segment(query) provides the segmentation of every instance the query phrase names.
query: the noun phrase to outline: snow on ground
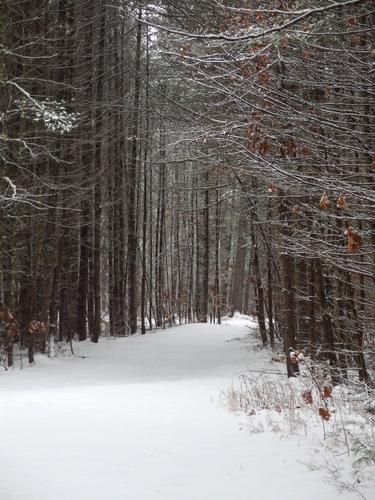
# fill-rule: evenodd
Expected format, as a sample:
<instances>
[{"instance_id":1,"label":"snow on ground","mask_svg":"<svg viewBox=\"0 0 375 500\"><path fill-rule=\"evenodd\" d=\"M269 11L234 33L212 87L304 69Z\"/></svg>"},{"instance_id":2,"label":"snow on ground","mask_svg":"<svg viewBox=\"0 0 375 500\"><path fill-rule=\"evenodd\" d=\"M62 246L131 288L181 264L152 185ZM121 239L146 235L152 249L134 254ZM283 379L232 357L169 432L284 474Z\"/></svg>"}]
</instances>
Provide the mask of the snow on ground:
<instances>
[{"instance_id":1,"label":"snow on ground","mask_svg":"<svg viewBox=\"0 0 375 500\"><path fill-rule=\"evenodd\" d=\"M287 500L295 498L330 500L356 498L352 493L339 493L322 481L322 471L310 471L302 462L308 462L310 450L306 440L288 437L269 432L249 433L242 417L229 412L220 397L246 368L260 370L270 356L248 348L254 333L247 318L237 317L220 325L193 324L145 335L121 339L102 338L98 346L87 342L75 346L75 357L37 358L36 366L0 373L0 500Z\"/></svg>"}]
</instances>

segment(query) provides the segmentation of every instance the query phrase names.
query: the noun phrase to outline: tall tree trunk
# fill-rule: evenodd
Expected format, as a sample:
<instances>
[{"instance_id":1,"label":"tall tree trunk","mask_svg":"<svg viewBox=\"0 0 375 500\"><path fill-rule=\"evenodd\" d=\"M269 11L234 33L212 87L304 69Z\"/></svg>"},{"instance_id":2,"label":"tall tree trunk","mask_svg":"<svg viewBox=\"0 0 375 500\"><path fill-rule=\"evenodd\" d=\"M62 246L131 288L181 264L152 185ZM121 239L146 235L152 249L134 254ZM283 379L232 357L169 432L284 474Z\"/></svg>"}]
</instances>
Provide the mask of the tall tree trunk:
<instances>
[{"instance_id":1,"label":"tall tree trunk","mask_svg":"<svg viewBox=\"0 0 375 500\"><path fill-rule=\"evenodd\" d=\"M245 268L246 246L247 241L245 234L248 226L244 216L240 215L238 220L237 239L236 250L234 264L233 280L231 296L231 302L232 314L236 311L243 313L243 303L244 281Z\"/></svg>"},{"instance_id":2,"label":"tall tree trunk","mask_svg":"<svg viewBox=\"0 0 375 500\"><path fill-rule=\"evenodd\" d=\"M260 268L258 246L256 241L255 228L253 222L251 225L251 236L253 255L253 262L255 278L256 296L256 306L259 329L263 345L267 345L267 337L265 317L265 312L264 293L261 275L261 270Z\"/></svg>"},{"instance_id":3,"label":"tall tree trunk","mask_svg":"<svg viewBox=\"0 0 375 500\"><path fill-rule=\"evenodd\" d=\"M102 109L103 93L103 81L105 68L104 63L105 32L106 30L106 11L103 0L101 0L99 10L99 36L97 49L99 52L96 81L96 103L95 126L95 172L96 180L94 190L94 235L93 268L93 288L94 310L94 319L93 330L91 339L94 343L98 342L101 332L101 229L101 217L102 213L101 206L101 176L103 171L102 158L102 137L103 113Z\"/></svg>"},{"instance_id":4,"label":"tall tree trunk","mask_svg":"<svg viewBox=\"0 0 375 500\"><path fill-rule=\"evenodd\" d=\"M142 10L139 8L138 15L136 42L135 68L134 89L134 110L133 112L131 156L128 172L128 299L129 313L130 333L133 334L137 332L137 313L138 309L137 300L137 247L138 243L137 226L136 194L137 184L138 139L139 121L140 91L141 78L140 73L141 56L142 14Z\"/></svg>"},{"instance_id":5,"label":"tall tree trunk","mask_svg":"<svg viewBox=\"0 0 375 500\"><path fill-rule=\"evenodd\" d=\"M209 284L209 278L210 256L210 237L209 226L210 222L209 217L209 205L210 201L209 192L209 173L207 169L204 176L206 186L205 192L204 223L204 239L203 268L203 278L202 289L201 302L201 322L207 322L208 314Z\"/></svg>"}]
</instances>

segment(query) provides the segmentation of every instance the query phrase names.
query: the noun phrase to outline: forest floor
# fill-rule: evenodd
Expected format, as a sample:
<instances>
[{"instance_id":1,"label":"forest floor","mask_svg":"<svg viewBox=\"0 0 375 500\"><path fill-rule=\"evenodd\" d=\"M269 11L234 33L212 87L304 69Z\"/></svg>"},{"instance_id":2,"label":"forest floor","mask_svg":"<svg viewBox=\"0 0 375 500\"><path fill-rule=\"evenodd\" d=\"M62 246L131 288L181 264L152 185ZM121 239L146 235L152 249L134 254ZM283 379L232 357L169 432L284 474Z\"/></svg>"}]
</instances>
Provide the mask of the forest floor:
<instances>
[{"instance_id":1,"label":"forest floor","mask_svg":"<svg viewBox=\"0 0 375 500\"><path fill-rule=\"evenodd\" d=\"M193 324L124 339L102 338L98 346L88 342L74 344L75 356L60 352L54 360L39 355L34 366L0 373L0 500L289 500L293 498L309 500L353 499L362 494L375 499L373 487L356 492L342 482L341 471L351 483L350 460L343 454L326 450L323 428L310 412L301 428L294 413L280 411L271 416L267 409L241 412L237 389L243 372L259 377L261 371L279 372L278 380L286 380L284 365L271 362L271 352L259 347L255 325L249 318L239 316L220 325ZM341 485L342 492L334 488Z\"/></svg>"}]
</instances>

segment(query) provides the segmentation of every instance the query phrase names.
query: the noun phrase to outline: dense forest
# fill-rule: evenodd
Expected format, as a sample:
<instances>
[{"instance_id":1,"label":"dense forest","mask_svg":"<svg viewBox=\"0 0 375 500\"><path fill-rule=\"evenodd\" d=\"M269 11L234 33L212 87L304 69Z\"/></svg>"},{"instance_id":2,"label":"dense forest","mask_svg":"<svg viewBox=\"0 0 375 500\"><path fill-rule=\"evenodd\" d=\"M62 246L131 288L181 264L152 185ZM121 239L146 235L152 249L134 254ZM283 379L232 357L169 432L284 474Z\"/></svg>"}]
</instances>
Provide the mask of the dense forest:
<instances>
[{"instance_id":1,"label":"dense forest","mask_svg":"<svg viewBox=\"0 0 375 500\"><path fill-rule=\"evenodd\" d=\"M156 0L152 3L120 0L0 0L0 345L2 365L12 366L15 349L26 348L32 364L35 352L52 353L56 342L89 339L96 343L101 335L122 336L188 322L220 322L222 316L237 311L257 317L262 343L273 346L282 340L284 350L301 349L328 365L334 382L345 378L348 369L356 370L360 380L370 384L375 340L375 9L373 0L271 0L267 2L248 0ZM288 374L293 375L293 358L286 355Z\"/></svg>"}]
</instances>

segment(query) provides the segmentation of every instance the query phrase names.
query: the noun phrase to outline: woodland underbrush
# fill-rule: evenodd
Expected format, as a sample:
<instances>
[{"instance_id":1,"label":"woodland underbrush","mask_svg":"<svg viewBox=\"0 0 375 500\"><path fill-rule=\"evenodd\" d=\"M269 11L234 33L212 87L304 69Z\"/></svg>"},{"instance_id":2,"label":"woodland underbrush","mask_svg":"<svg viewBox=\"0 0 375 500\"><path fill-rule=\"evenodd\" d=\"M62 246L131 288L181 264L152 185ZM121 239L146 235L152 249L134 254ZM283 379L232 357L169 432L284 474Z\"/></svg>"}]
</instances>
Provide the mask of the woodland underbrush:
<instances>
[{"instance_id":1,"label":"woodland underbrush","mask_svg":"<svg viewBox=\"0 0 375 500\"><path fill-rule=\"evenodd\" d=\"M241 427L247 429L249 433L270 432L277 433L283 438L294 436L297 442L303 441L310 449L310 457L306 464L310 468L323 470L327 481L340 491L353 492L362 498L366 498L366 487L374 480L375 472L375 390L367 385L359 381L355 372L347 374L342 384L333 385L327 375L326 365L306 358L300 363L298 376L287 379L285 373L285 357L269 353L271 358L265 367L264 373L244 372L223 396L226 405L231 412L247 417L241 420Z\"/></svg>"}]
</instances>

